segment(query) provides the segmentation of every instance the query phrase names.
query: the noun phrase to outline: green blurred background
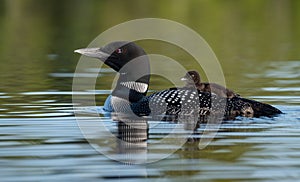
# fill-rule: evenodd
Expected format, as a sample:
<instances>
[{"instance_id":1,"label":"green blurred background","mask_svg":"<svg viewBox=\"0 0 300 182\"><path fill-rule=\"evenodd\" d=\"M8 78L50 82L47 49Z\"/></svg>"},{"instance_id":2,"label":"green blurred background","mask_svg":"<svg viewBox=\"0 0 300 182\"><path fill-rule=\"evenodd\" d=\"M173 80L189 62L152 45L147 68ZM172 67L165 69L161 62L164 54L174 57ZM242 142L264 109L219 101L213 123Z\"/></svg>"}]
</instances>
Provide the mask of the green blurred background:
<instances>
[{"instance_id":1,"label":"green blurred background","mask_svg":"<svg viewBox=\"0 0 300 182\"><path fill-rule=\"evenodd\" d=\"M48 90L71 90L72 79L54 78L48 75L52 73L74 73L79 56L72 52L78 48L85 47L100 33L113 26L132 19L153 17L173 20L188 26L200 34L208 43L215 52L222 66L228 86L244 95L267 95L273 93L266 93L262 90L250 90L256 88L277 86L279 82L274 82L274 77L269 77L265 69L271 71L291 63L296 65L295 69L299 69L300 47L300 1L296 0L204 0L83 0L0 0L0 75L1 79L0 92L9 93ZM154 47L156 53L170 55L179 60L190 59L183 53L166 49L162 45ZM288 86L294 86L299 85L299 75L296 75ZM195 68L193 64L186 64L187 69ZM288 70L292 74L297 74L298 70ZM285 83L284 75L280 82ZM295 94L289 91L282 94Z\"/></svg>"}]
</instances>

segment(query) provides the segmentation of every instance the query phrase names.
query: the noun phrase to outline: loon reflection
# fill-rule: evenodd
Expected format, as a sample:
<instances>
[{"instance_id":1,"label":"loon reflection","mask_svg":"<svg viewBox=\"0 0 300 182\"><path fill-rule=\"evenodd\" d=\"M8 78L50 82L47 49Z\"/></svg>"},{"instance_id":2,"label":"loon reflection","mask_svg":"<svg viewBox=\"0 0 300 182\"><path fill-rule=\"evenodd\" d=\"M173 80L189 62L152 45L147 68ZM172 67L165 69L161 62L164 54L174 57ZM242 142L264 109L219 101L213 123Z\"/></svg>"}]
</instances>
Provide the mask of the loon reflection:
<instances>
[{"instance_id":1,"label":"loon reflection","mask_svg":"<svg viewBox=\"0 0 300 182\"><path fill-rule=\"evenodd\" d=\"M114 153L110 156L115 160L129 164L139 164L153 162L169 156L171 154L180 148L187 141L191 141L193 138L193 134L197 133L197 137L199 140L199 133L197 130L200 126L195 117L189 115L189 118L185 118L187 122L180 123L180 124L172 122L160 122L149 120L151 118L143 117L137 117L133 115L124 114L116 113L112 113L112 120L116 121L116 130L112 130L112 134L115 134L114 141L110 138L106 138L109 136L103 136L98 139L101 140L106 140L110 139L110 144L114 144L115 148ZM149 138L149 130L151 130L151 138Z\"/></svg>"},{"instance_id":2,"label":"loon reflection","mask_svg":"<svg viewBox=\"0 0 300 182\"><path fill-rule=\"evenodd\" d=\"M196 87L190 88L172 88L157 92L147 96L147 92L149 87L150 71L149 59L145 51L139 46L133 42L121 41L116 41L108 44L100 48L88 48L75 50L75 52L90 57L99 59L119 73L120 75L115 88L112 92L111 96L107 99L105 106L106 111L114 111L120 113L131 113L139 116L158 115L178 115L179 113L190 114L198 113L200 117L204 117L214 115L221 115L226 119L231 119L241 115L242 116L243 110L250 105L253 110L253 117L259 117L264 116L271 117L283 112L270 105L252 100L236 96L224 97L197 89Z\"/></svg>"},{"instance_id":3,"label":"loon reflection","mask_svg":"<svg viewBox=\"0 0 300 182\"><path fill-rule=\"evenodd\" d=\"M117 122L117 130L113 134L115 135L116 143L115 141L116 147L116 154L118 154L115 159L124 163L133 164L140 164L147 163L147 143L149 131L147 119L137 119L135 116L122 114L118 114L116 115L112 115L112 119Z\"/></svg>"}]
</instances>

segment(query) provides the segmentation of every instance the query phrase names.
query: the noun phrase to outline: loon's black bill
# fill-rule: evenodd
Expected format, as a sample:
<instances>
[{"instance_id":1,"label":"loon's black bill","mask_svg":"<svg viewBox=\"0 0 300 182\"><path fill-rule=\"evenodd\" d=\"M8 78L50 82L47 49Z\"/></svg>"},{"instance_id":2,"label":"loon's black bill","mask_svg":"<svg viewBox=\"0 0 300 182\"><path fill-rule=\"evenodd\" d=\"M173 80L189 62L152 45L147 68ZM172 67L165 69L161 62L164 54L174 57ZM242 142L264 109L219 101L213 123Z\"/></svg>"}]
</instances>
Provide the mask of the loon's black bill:
<instances>
[{"instance_id":1,"label":"loon's black bill","mask_svg":"<svg viewBox=\"0 0 300 182\"><path fill-rule=\"evenodd\" d=\"M105 61L110 55L104 52L99 48L85 48L81 49L78 49L73 52L78 53L88 57L97 58L103 61Z\"/></svg>"}]
</instances>

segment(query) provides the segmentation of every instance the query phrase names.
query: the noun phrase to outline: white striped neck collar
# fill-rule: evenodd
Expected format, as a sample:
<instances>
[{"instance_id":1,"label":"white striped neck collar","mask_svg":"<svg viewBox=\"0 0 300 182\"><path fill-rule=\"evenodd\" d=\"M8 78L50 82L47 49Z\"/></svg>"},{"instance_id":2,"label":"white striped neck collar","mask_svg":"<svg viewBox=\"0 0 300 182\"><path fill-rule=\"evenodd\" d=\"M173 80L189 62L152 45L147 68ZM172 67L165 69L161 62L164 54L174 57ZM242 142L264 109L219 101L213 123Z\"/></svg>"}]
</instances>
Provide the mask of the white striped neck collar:
<instances>
[{"instance_id":1,"label":"white striped neck collar","mask_svg":"<svg viewBox=\"0 0 300 182\"><path fill-rule=\"evenodd\" d=\"M144 93L146 92L148 88L148 84L140 82L131 81L127 81L125 82L120 82L120 85L124 86L128 88L136 91L140 93Z\"/></svg>"}]
</instances>

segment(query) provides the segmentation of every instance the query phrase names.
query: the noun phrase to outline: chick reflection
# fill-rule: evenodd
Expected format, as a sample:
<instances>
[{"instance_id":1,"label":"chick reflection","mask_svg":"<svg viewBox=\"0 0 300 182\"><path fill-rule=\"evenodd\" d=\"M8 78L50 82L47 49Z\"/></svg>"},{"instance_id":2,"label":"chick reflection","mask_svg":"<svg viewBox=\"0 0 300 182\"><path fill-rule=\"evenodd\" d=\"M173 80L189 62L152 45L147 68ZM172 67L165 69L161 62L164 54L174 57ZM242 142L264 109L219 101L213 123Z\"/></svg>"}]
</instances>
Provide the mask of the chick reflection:
<instances>
[{"instance_id":1,"label":"chick reflection","mask_svg":"<svg viewBox=\"0 0 300 182\"><path fill-rule=\"evenodd\" d=\"M130 115L122 115L118 114L118 115L112 117L113 121L117 121L117 129L114 133L116 137L116 148L115 150L116 154L120 154L118 160L125 163L134 164L141 164L147 162L147 147L148 131L148 127L147 120L142 118L138 118Z\"/></svg>"}]
</instances>

